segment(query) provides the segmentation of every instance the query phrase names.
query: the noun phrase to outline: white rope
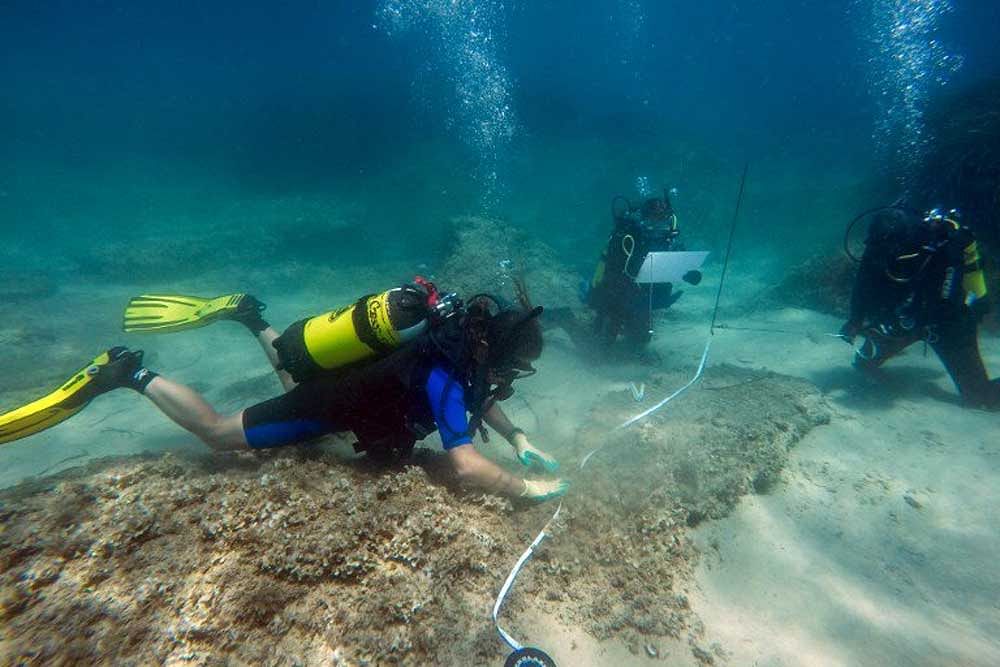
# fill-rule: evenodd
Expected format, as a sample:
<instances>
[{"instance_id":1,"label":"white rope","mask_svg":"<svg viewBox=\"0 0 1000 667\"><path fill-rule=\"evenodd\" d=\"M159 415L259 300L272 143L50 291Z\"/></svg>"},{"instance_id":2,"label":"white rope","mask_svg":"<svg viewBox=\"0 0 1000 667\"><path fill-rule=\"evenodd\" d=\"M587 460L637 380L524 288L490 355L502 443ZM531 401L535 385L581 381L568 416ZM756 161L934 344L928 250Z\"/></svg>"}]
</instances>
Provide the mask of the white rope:
<instances>
[{"instance_id":1,"label":"white rope","mask_svg":"<svg viewBox=\"0 0 1000 667\"><path fill-rule=\"evenodd\" d=\"M562 500L556 511L526 550L522 554L509 574L502 587L494 604L492 616L496 629L503 640L515 651L523 648L514 638L501 627L498 620L498 615L504 601L521 569L537 548L548 535L549 528L558 516L562 508Z\"/></svg>"},{"instance_id":2,"label":"white rope","mask_svg":"<svg viewBox=\"0 0 1000 667\"><path fill-rule=\"evenodd\" d=\"M519 650L523 647L507 632L499 624L498 616L504 602L521 570L534 553L537 548L549 534L549 529L559 515L563 506L561 500L556 511L529 546L521 555L510 572L499 592L493 608L492 618L499 636L515 651ZM652 414L682 394L692 386L702 377L707 361L711 344L712 336L707 339L696 374L684 385L650 408L636 415L614 428L611 432L625 429ZM605 447L605 444L585 455L580 465L580 471L584 468L592 456Z\"/></svg>"},{"instance_id":3,"label":"white rope","mask_svg":"<svg viewBox=\"0 0 1000 667\"><path fill-rule=\"evenodd\" d=\"M659 402L648 409L636 415L620 424L611 431L613 432L627 428L654 413L685 392L692 386L702 377L707 361L711 345L712 337L708 336L699 365L695 374L688 382ZM595 449L586 455L581 461L580 468L582 470L592 456L606 447L607 443Z\"/></svg>"},{"instance_id":4,"label":"white rope","mask_svg":"<svg viewBox=\"0 0 1000 667\"><path fill-rule=\"evenodd\" d=\"M626 428L649 416L683 393L697 382L703 375L710 349L727 269L731 253L734 234L741 206L749 163L744 168L730 232L722 272L713 310L709 334L695 375L683 386L650 408L627 420L611 431L612 433ZM508 576L498 596L493 609L493 618L495 626L502 639L516 651L521 648L517 641L500 627L498 620L498 613L518 574L547 535L548 528L558 516L562 508L562 500L555 513L542 530L521 556ZM585 456L580 465L581 471L592 456L602 449L603 445ZM634 238L632 248L634 252Z\"/></svg>"}]
</instances>

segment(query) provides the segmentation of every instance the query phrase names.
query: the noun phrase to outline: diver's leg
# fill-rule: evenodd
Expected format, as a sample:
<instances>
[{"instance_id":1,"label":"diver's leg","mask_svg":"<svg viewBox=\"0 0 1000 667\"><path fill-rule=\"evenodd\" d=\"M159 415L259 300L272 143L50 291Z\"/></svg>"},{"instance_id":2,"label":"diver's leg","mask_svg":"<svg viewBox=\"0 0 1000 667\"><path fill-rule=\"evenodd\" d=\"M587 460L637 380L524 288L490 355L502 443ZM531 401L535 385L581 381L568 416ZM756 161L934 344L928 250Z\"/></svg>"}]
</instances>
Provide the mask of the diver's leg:
<instances>
[{"instance_id":1,"label":"diver's leg","mask_svg":"<svg viewBox=\"0 0 1000 667\"><path fill-rule=\"evenodd\" d=\"M143 392L168 418L195 435L213 449L220 451L244 449L248 447L242 424L242 412L225 416L220 414L197 393L188 387L160 376L155 376L149 383Z\"/></svg>"},{"instance_id":2,"label":"diver's leg","mask_svg":"<svg viewBox=\"0 0 1000 667\"><path fill-rule=\"evenodd\" d=\"M289 391L297 385L288 372L278 369L279 361L277 351L272 342L279 336L276 330L269 326L255 334L257 340L285 390Z\"/></svg>"},{"instance_id":3,"label":"diver's leg","mask_svg":"<svg viewBox=\"0 0 1000 667\"><path fill-rule=\"evenodd\" d=\"M596 313L593 332L595 339L599 345L604 347L605 349L612 344L617 336L619 325L617 321L616 315L605 303Z\"/></svg>"},{"instance_id":4,"label":"diver's leg","mask_svg":"<svg viewBox=\"0 0 1000 667\"><path fill-rule=\"evenodd\" d=\"M231 415L220 415L198 394L186 386L156 375L147 385L143 393L170 419L198 437L213 449L220 451L267 448L299 443L337 430L326 417L324 398L326 394L315 387L300 385L291 391Z\"/></svg>"},{"instance_id":5,"label":"diver's leg","mask_svg":"<svg viewBox=\"0 0 1000 667\"><path fill-rule=\"evenodd\" d=\"M297 385L288 373L279 369L279 359L273 342L279 335L261 315L267 306L248 293L242 300L237 311L228 318L244 325L254 335L267 357L270 364L275 371L282 385L287 392Z\"/></svg>"},{"instance_id":6,"label":"diver's leg","mask_svg":"<svg viewBox=\"0 0 1000 667\"><path fill-rule=\"evenodd\" d=\"M630 325L633 315L633 304L635 297L636 287L632 284L621 284L613 300L609 300L609 311L606 343L611 346L620 336L627 339L630 333Z\"/></svg>"},{"instance_id":7,"label":"diver's leg","mask_svg":"<svg viewBox=\"0 0 1000 667\"><path fill-rule=\"evenodd\" d=\"M652 336L652 312L649 306L649 297L650 293L648 289L635 289L631 295L624 313L623 331L626 344L630 352L636 356L641 363L649 365L657 364L661 361L659 355L649 346Z\"/></svg>"},{"instance_id":8,"label":"diver's leg","mask_svg":"<svg viewBox=\"0 0 1000 667\"><path fill-rule=\"evenodd\" d=\"M635 300L632 305L628 313L624 326L626 339L635 347L637 352L648 344L652 337L652 313L648 305L641 302L641 300Z\"/></svg>"},{"instance_id":9,"label":"diver's leg","mask_svg":"<svg viewBox=\"0 0 1000 667\"><path fill-rule=\"evenodd\" d=\"M621 314L616 312L608 317L605 327L602 343L608 347L612 346L617 340L623 330L624 324Z\"/></svg>"},{"instance_id":10,"label":"diver's leg","mask_svg":"<svg viewBox=\"0 0 1000 667\"><path fill-rule=\"evenodd\" d=\"M603 285L592 288L589 297L589 304L594 312L593 329L593 335L596 340L601 343L605 342L606 330L608 325L610 313L609 310L609 304L606 298L606 288Z\"/></svg>"},{"instance_id":11,"label":"diver's leg","mask_svg":"<svg viewBox=\"0 0 1000 667\"><path fill-rule=\"evenodd\" d=\"M979 349L977 324L971 319L942 328L937 340L932 343L932 347L944 365L965 403L971 407L1000 408L1000 384L989 380Z\"/></svg>"},{"instance_id":12,"label":"diver's leg","mask_svg":"<svg viewBox=\"0 0 1000 667\"><path fill-rule=\"evenodd\" d=\"M298 385L288 392L252 406L242 412L241 429L246 442L251 449L271 448L308 441L327 434L345 430L331 421L330 416L336 409L334 397L336 397L335 380L329 378L314 380Z\"/></svg>"}]
</instances>

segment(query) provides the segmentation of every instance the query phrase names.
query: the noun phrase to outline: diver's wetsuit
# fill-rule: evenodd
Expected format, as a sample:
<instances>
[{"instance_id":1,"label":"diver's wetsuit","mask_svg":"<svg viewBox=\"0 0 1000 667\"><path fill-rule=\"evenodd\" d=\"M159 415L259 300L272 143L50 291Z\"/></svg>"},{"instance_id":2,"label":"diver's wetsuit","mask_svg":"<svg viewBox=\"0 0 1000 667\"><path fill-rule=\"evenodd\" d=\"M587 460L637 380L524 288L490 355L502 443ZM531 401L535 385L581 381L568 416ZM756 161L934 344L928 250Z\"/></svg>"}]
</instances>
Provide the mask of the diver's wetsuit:
<instances>
[{"instance_id":1,"label":"diver's wetsuit","mask_svg":"<svg viewBox=\"0 0 1000 667\"><path fill-rule=\"evenodd\" d=\"M678 297L680 293L674 294L671 283L639 285L634 280L648 253L683 249L676 241L676 230L651 228L630 217L618 217L592 283L588 301L596 313L595 332L604 344L612 344L621 333L631 343L641 347L649 342L651 335L651 310L668 308Z\"/></svg>"},{"instance_id":2,"label":"diver's wetsuit","mask_svg":"<svg viewBox=\"0 0 1000 667\"><path fill-rule=\"evenodd\" d=\"M942 224L937 227L900 221L878 220L872 224L852 296L850 318L847 327L857 331L867 339L855 356L855 366L861 369L877 368L915 342L926 341L940 358L966 403L976 407L1000 408L1000 383L989 380L978 348L978 322L986 308L985 288L974 236L969 229L952 224Z\"/></svg>"},{"instance_id":3,"label":"diver's wetsuit","mask_svg":"<svg viewBox=\"0 0 1000 667\"><path fill-rule=\"evenodd\" d=\"M268 448L303 442L326 434L352 431L359 441L357 449L377 454L395 450L408 452L416 441L439 429L445 450L472 442L467 414L467 389L455 376L445 361L411 345L375 362L341 373L329 374L301 383L287 393L246 409L243 415L244 432L250 448Z\"/></svg>"}]
</instances>

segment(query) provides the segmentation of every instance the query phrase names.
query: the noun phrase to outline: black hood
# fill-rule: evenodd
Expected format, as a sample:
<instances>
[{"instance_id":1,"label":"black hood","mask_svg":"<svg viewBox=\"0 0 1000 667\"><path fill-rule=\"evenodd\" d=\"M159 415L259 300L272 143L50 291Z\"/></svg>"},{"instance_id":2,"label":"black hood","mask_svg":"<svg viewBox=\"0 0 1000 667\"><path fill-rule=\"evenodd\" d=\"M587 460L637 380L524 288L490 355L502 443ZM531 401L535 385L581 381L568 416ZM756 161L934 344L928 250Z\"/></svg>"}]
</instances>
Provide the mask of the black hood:
<instances>
[{"instance_id":1,"label":"black hood","mask_svg":"<svg viewBox=\"0 0 1000 667\"><path fill-rule=\"evenodd\" d=\"M537 319L544 309L540 306L529 309L506 309L493 316L487 324L488 364L491 368L504 369L516 369L526 371L534 370L531 363L541 356L543 341L541 329Z\"/></svg>"}]
</instances>

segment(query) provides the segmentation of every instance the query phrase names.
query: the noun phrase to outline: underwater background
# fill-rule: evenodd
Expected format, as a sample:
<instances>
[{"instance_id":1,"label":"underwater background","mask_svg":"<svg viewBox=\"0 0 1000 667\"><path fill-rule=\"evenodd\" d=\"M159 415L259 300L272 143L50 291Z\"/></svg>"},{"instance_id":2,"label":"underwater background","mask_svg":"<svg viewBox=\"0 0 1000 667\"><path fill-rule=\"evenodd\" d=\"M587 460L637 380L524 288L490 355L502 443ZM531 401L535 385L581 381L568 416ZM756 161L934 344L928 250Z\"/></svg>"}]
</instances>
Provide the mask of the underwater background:
<instances>
[{"instance_id":1,"label":"underwater background","mask_svg":"<svg viewBox=\"0 0 1000 667\"><path fill-rule=\"evenodd\" d=\"M687 248L710 251L705 280L657 322L658 370L616 360L597 369L574 353L566 334L548 329L541 372L514 411L572 468L610 425L647 406L632 402L624 386L640 380L663 396L690 378L705 339L744 164L750 166L721 313L732 324L780 331L724 335L714 351L714 389L738 387L729 399L712 390L638 434L601 468L574 481L587 499L511 602L515 628L567 664L867 664L996 664L1000 660L996 523L988 518L997 498L996 420L941 399L952 387L933 360L920 359L886 392L849 380L849 355L821 336L839 328L850 276L838 260L846 224L862 210L904 198L915 206L964 207L993 267L1000 249L997 166L1000 4L989 0L885 0L745 2L382 0L378 2L0 2L0 344L0 413L41 396L110 344L144 346L150 366L189 382L232 411L278 392L252 344L216 327L178 338L129 339L121 330L121 308L134 293L255 293L279 326L425 274L462 289L509 288L512 274L526 273L533 296L547 308L582 309L577 287L590 278L611 226L611 199L677 188L672 197ZM3 522L3 620L11 622L0 664L52 664L52 660L145 664L226 659L275 664L502 664L504 651L488 619L489 605L510 566L553 509L515 510L453 494L436 477L431 499L411 469L382 473L295 453L253 464L203 462L204 448L133 397L114 394L53 431L0 447ZM253 610L232 620L243 639L222 644L186 611L141 620L143 631L98 644L84 630L56 629L73 613L103 627L132 609L44 590L61 575L121 599L143 585L102 541L63 543L78 509L96 531L140 522L132 555L183 529L124 515L118 492L149 500L149 512L202 513L214 493L259 493L262 473L351 504L377 484L397 489L390 514L358 509L371 524L407 516L407 503L427 503L435 520L412 529L430 555L417 564L462 562L453 577L474 581L465 599L449 586L403 580L367 561L332 569L333 555L274 565L289 554L276 536L254 535L268 553L246 588L199 580L192 590L227 590L218 607ZM982 119L983 188L967 202L935 178L973 148L947 134L963 118ZM218 581L241 581L242 520L223 517L210 530L226 559ZM752 535L777 534L775 552L808 543L794 563L843 555L827 589L812 587L827 575L783 565ZM371 623L295 610L321 583ZM292 536L313 547L359 526L307 515ZM429 620L400 620L395 589L424 601ZM194 569L201 537L188 536L163 551ZM1000 368L995 319L986 323L982 346L988 369ZM84 553L104 553L109 571L78 563ZM652 525L662 532L661 551L641 551ZM844 615L805 611L829 596ZM177 478L194 479L181 501L169 495ZM363 575L366 589L346 595L338 586ZM373 539L361 549L400 563ZM586 531L589 525L624 531L613 539ZM869 585L883 595L851 607ZM908 525L918 505L935 519ZM24 535L41 540L37 549L17 551ZM763 589L796 591L764 603ZM391 615L393 640L374 621ZM355 486L322 488L340 475ZM629 554L615 565L611 543ZM601 602L610 588L623 598Z\"/></svg>"},{"instance_id":2,"label":"underwater background","mask_svg":"<svg viewBox=\"0 0 1000 667\"><path fill-rule=\"evenodd\" d=\"M707 192L706 177L725 167L731 182L745 159L754 162L757 197L750 228L761 230L752 246L774 251L763 241L782 231L779 247L798 251L837 236L841 221L885 174L891 144L908 141L900 127L885 127L885 116L907 114L900 88L916 85L923 100L947 89L928 79L946 76L950 89L990 77L997 69L992 34L999 10L990 2L965 2L946 12L942 2L752 3L535 3L403 2L289 3L273 7L147 3L7 3L3 23L3 228L30 249L43 238L47 256L78 261L103 240L147 238L168 230L197 234L207 223L252 226L253 204L295 199L336 201L352 207L358 242L319 250L329 262L364 261L363 242L400 254L414 239L435 239L444 216L487 210L589 259L601 241L611 195L632 190L638 176L678 188L696 220L722 192ZM925 72L888 72L881 49L894 49L890 15L894 5L937 16L925 32L954 63L916 62ZM293 239L274 253L305 253ZM704 240L717 243L719 234L710 228ZM232 212L234 200L251 210Z\"/></svg>"}]
</instances>

